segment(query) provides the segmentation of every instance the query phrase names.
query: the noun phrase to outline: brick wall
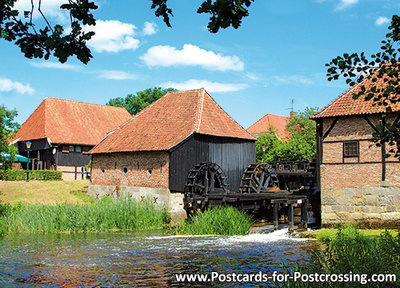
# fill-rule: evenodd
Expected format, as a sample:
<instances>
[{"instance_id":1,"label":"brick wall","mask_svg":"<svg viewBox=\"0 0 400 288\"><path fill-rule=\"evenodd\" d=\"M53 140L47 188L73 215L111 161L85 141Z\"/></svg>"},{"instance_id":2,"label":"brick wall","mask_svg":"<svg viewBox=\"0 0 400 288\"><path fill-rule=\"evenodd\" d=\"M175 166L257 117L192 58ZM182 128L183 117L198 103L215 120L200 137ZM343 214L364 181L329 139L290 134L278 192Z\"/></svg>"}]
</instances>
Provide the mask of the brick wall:
<instances>
[{"instance_id":1,"label":"brick wall","mask_svg":"<svg viewBox=\"0 0 400 288\"><path fill-rule=\"evenodd\" d=\"M363 117L340 117L336 124L322 143L321 184L322 224L327 225L342 222L377 223L381 221L390 222L400 220L400 162L393 157L387 158L386 171L386 181L382 182L381 148L368 140L372 138L372 128ZM359 139L359 157L343 158L343 141L351 141ZM329 128L333 119L323 119L323 135ZM368 116L373 124L377 123L378 117Z\"/></svg>"},{"instance_id":2,"label":"brick wall","mask_svg":"<svg viewBox=\"0 0 400 288\"><path fill-rule=\"evenodd\" d=\"M133 152L131 153L121 153L99 154L93 155L92 160L91 184L96 185L124 186L160 188L169 189L169 152Z\"/></svg>"}]
</instances>

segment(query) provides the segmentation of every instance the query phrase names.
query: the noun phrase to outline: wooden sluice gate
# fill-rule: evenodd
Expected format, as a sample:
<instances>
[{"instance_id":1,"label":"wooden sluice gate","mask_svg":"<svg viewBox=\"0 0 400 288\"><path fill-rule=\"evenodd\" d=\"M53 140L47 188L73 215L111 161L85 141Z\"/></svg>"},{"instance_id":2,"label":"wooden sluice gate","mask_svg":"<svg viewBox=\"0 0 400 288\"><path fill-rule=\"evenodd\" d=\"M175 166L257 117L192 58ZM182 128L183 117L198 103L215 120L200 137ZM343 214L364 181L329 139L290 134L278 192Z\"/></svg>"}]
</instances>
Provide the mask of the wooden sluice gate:
<instances>
[{"instance_id":1,"label":"wooden sluice gate","mask_svg":"<svg viewBox=\"0 0 400 288\"><path fill-rule=\"evenodd\" d=\"M303 162L265 163L256 163L249 165L243 174L239 192L233 192L228 189L227 180L221 168L216 163L200 163L193 168L189 173L186 183L185 189L184 206L189 216L194 214L198 211L203 211L208 208L225 205L230 205L255 216L256 219L272 220L276 230L278 228L280 215L286 214L289 230L295 229L295 219L294 208L300 208L300 222L298 226L307 228L309 220L308 215L309 210L315 211L315 204L310 205L310 201L314 203L316 189L315 178L315 167L312 162L302 161Z\"/></svg>"}]
</instances>

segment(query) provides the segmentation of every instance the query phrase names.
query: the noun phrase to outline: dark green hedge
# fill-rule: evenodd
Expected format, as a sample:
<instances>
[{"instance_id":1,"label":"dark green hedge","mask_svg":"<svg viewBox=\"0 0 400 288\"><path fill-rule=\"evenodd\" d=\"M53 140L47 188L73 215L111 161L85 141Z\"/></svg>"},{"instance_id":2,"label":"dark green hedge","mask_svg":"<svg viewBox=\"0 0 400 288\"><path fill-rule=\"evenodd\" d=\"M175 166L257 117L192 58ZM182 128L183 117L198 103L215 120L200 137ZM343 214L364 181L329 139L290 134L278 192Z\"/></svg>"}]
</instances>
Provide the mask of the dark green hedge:
<instances>
[{"instance_id":1,"label":"dark green hedge","mask_svg":"<svg viewBox=\"0 0 400 288\"><path fill-rule=\"evenodd\" d=\"M34 171L29 171L29 179L32 180L61 180L62 178L62 172L60 171L48 170L32 170ZM0 180L11 181L27 180L26 179L27 175L26 177L27 171L25 170L0 170Z\"/></svg>"}]
</instances>

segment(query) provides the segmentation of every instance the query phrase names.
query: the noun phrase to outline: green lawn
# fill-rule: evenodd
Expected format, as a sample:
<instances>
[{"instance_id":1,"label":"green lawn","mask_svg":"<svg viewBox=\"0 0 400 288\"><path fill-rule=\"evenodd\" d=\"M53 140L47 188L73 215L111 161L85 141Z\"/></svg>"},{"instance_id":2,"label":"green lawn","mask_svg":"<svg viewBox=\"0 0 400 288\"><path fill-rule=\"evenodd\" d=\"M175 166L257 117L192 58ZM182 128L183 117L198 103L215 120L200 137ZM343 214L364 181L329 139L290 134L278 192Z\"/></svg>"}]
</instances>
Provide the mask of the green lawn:
<instances>
[{"instance_id":1,"label":"green lawn","mask_svg":"<svg viewBox=\"0 0 400 288\"><path fill-rule=\"evenodd\" d=\"M0 203L4 203L15 204L19 202L30 204L59 204L63 203L78 204L82 204L86 202L90 202L92 200L86 194L89 183L89 180L78 180L74 181L32 181L28 182L24 181L0 181Z\"/></svg>"}]
</instances>

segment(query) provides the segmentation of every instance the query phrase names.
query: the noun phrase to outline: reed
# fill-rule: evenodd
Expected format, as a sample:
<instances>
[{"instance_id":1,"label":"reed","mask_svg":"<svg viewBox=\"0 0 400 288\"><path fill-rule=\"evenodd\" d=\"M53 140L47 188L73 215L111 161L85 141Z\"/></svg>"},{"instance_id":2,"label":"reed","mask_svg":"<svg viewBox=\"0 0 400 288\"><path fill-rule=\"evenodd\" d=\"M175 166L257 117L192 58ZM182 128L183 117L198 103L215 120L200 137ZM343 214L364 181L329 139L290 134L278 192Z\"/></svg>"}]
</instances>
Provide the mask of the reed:
<instances>
[{"instance_id":1,"label":"reed","mask_svg":"<svg viewBox=\"0 0 400 288\"><path fill-rule=\"evenodd\" d=\"M251 217L245 213L233 207L228 206L226 207L217 207L198 213L193 217L187 219L181 224L172 228L171 233L177 235L245 235L249 233L249 229L253 222Z\"/></svg>"},{"instance_id":2,"label":"reed","mask_svg":"<svg viewBox=\"0 0 400 288\"><path fill-rule=\"evenodd\" d=\"M169 217L165 208L160 208L155 206L149 202L139 202L131 200L104 198L94 204L78 205L65 203L65 204L50 205L34 204L29 205L20 203L12 206L8 204L0 205L0 235L6 235L12 233L47 233L70 232L87 232L117 230L132 230L155 229L163 228L169 221Z\"/></svg>"},{"instance_id":3,"label":"reed","mask_svg":"<svg viewBox=\"0 0 400 288\"><path fill-rule=\"evenodd\" d=\"M340 275L359 274L367 274L369 278L374 274L395 274L398 282L387 282L379 283L365 282L361 283L357 281L344 283L339 281L326 283L298 282L274 283L284 287L318 287L322 284L327 287L400 287L400 234L395 235L387 231L383 232L379 237L367 236L360 233L356 227L352 226L347 226L343 228L339 228L336 234L332 236L323 238L321 247L313 251L311 263L306 267L302 267L298 266L290 268L285 268L286 272L293 274L296 271L306 274L315 273L324 273Z\"/></svg>"}]
</instances>

